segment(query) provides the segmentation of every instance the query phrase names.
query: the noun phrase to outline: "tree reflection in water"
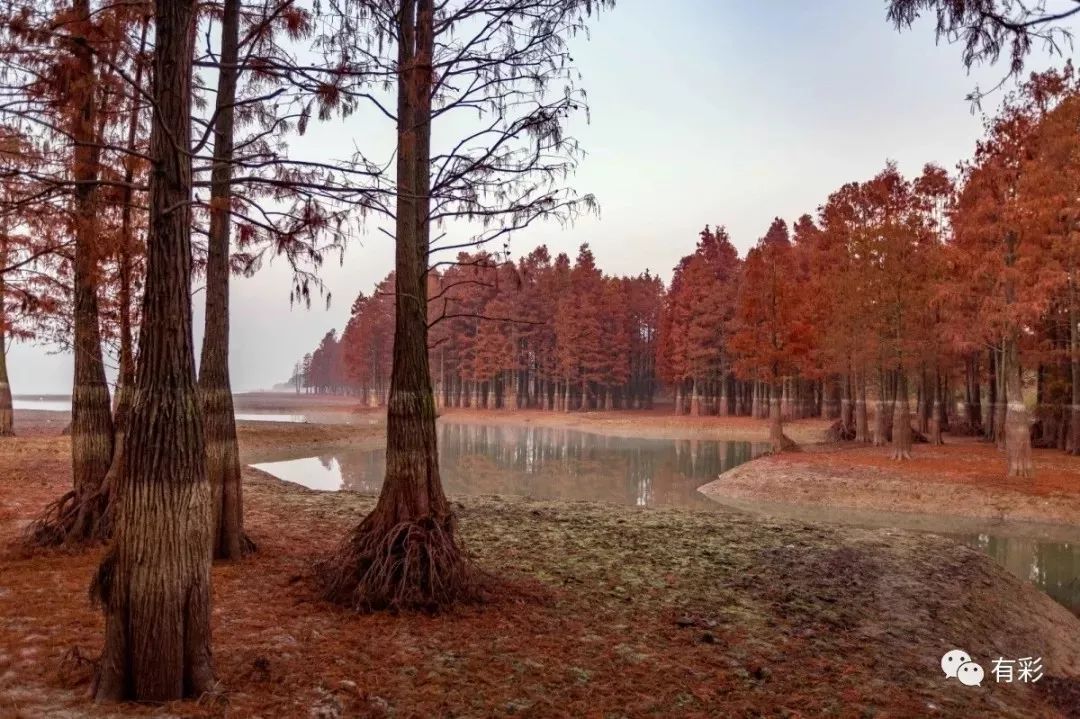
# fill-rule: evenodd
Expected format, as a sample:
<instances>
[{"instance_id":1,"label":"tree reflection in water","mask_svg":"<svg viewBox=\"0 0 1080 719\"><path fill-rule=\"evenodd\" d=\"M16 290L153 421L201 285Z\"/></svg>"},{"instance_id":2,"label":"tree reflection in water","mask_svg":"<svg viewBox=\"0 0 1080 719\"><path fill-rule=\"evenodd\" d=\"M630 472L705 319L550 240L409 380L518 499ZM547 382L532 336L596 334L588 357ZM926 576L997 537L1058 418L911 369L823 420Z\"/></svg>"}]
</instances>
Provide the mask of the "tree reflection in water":
<instances>
[{"instance_id":1,"label":"tree reflection in water","mask_svg":"<svg viewBox=\"0 0 1080 719\"><path fill-rule=\"evenodd\" d=\"M953 535L957 539L986 553L1015 576L1034 585L1068 608L1075 614L1080 614L1080 546L1066 542L1045 542L1027 538L1007 537L980 534L976 535Z\"/></svg>"},{"instance_id":2,"label":"tree reflection in water","mask_svg":"<svg viewBox=\"0 0 1080 719\"><path fill-rule=\"evenodd\" d=\"M697 492L697 488L727 470L752 459L766 449L766 445L737 442L610 437L563 428L477 425L448 423L439 425L439 455L444 484L449 495L521 495L540 499L597 501L644 507L675 507L718 510L725 509ZM1074 612L1080 613L1080 545L983 534L954 534L943 527L942 533L982 550L1019 578L1035 585ZM311 457L255 466L288 481L323 490L345 490L374 494L379 491L385 470L384 450L343 449Z\"/></svg>"},{"instance_id":3,"label":"tree reflection in water","mask_svg":"<svg viewBox=\"0 0 1080 719\"><path fill-rule=\"evenodd\" d=\"M450 424L439 425L440 467L448 494L482 495L487 494L521 495L544 499L600 501L628 505L716 508L715 504L698 493L696 489L723 472L756 456L765 447L743 442L661 440L604 436L562 428ZM341 468L342 490L377 493L386 466L382 451L343 450L333 454Z\"/></svg>"}]
</instances>

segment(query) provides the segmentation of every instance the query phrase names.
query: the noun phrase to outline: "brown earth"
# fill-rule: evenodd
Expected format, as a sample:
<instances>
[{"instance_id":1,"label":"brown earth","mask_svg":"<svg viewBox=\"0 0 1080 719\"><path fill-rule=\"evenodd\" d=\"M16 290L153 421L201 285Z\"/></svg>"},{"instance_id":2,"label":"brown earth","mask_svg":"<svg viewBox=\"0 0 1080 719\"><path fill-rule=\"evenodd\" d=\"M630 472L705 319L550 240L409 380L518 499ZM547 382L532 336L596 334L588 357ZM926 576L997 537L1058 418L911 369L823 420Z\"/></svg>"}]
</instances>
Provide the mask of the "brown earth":
<instances>
[{"instance_id":1,"label":"brown earth","mask_svg":"<svg viewBox=\"0 0 1080 719\"><path fill-rule=\"evenodd\" d=\"M90 606L85 592L102 551L26 553L16 542L22 526L70 483L67 439L18 415L21 437L0 441L0 717L206 716L235 717L629 716L1058 717L1080 712L1080 621L1039 592L1019 582L977 552L936 537L818 526L783 520L757 520L737 514L638 509L585 503L548 503L496 497L468 498L458 503L462 536L481 567L497 575L505 589L494 593L491 602L442 615L354 616L316 598L309 569L373 505L373 498L359 494L315 492L245 469L247 526L260 551L250 559L214 567L214 650L222 690L201 700L160 706L94 706L85 699L93 659L101 649L102 615ZM938 657L959 645L988 668L993 657L1042 656L1049 677L1036 684L995 684L990 676L979 689L942 679ZM300 441L305 449L344 441L378 443L380 427L246 424L240 428L245 457Z\"/></svg>"},{"instance_id":2,"label":"brown earth","mask_svg":"<svg viewBox=\"0 0 1080 719\"><path fill-rule=\"evenodd\" d=\"M768 442L768 425L766 421L747 417L691 416L675 416L667 409L622 411L584 412L554 412L535 410L480 410L447 408L440 411L440 416L455 422L474 422L486 424L528 424L576 429L599 434L666 439L703 439L760 442ZM800 443L820 442L830 422L819 419L808 419L784 423L785 434Z\"/></svg>"},{"instance_id":3,"label":"brown earth","mask_svg":"<svg viewBox=\"0 0 1080 719\"><path fill-rule=\"evenodd\" d=\"M1035 470L1033 479L1007 478L1004 456L993 445L973 440L949 438L944 446L916 445L912 460L900 462L888 459L888 448L849 445L808 447L805 452L766 456L734 468L700 490L719 500L746 500L845 509L905 513L929 513L999 521L1040 522L1080 525L1080 459L1055 450L1033 450Z\"/></svg>"}]
</instances>

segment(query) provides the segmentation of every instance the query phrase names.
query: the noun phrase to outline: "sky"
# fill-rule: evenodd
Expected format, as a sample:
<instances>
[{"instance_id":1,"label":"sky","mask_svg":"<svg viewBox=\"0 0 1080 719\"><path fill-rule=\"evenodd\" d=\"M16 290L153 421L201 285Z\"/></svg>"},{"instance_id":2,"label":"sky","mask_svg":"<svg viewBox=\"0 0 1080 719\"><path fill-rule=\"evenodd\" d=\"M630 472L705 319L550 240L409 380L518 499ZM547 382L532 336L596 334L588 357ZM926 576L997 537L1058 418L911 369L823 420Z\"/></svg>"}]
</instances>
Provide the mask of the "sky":
<instances>
[{"instance_id":1,"label":"sky","mask_svg":"<svg viewBox=\"0 0 1080 719\"><path fill-rule=\"evenodd\" d=\"M574 257L580 244L589 243L600 267L609 274L637 274L647 269L667 280L680 257L692 251L705 224L726 226L741 254L754 245L776 215L791 221L815 209L842 183L870 179L892 159L906 175L917 175L928 161L950 169L969 156L982 132L982 119L965 98L976 86L989 87L1001 79L1002 68L964 69L958 47L936 42L931 22L923 21L901 34L885 21L885 2L854 0L762 2L727 0L623 0L591 24L590 38L576 37L570 46L589 98L589 117L576 119L570 128L587 153L571 183L579 192L595 194L601 210L569 226L535 225L511 237L510 251L517 257L541 244ZM289 303L290 273L284 262L272 263L252 278L232 279L231 368L234 392L264 389L287 379L295 360L314 348L327 330L343 328L357 292L367 292L393 268L393 243L372 220L347 245L342 258L330 257L319 272L331 294L329 307L317 298L310 309ZM384 120L362 110L347 120L311 125L306 136L290 142L294 157L330 157L344 147L360 147L376 157L388 157L394 133ZM14 394L68 394L71 386L72 358L47 346L16 344L9 350L8 365ZM195 354L201 341L202 293L195 294ZM1062 65L1062 59L1038 55L1029 62L1031 71Z\"/></svg>"}]
</instances>

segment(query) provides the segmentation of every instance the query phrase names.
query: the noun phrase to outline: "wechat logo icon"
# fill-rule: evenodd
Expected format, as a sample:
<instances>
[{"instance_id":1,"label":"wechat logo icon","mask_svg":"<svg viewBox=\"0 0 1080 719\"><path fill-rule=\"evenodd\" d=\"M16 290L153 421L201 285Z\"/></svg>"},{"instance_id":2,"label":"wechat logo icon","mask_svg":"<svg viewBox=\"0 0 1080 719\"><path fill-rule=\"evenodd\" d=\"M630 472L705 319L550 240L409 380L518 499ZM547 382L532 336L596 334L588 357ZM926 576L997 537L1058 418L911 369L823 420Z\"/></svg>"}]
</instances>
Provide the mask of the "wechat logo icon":
<instances>
[{"instance_id":1,"label":"wechat logo icon","mask_svg":"<svg viewBox=\"0 0 1080 719\"><path fill-rule=\"evenodd\" d=\"M963 650L955 649L946 653L942 656L940 664L946 679L955 678L962 684L966 686L980 686L984 677L984 669L978 664L973 662L969 654Z\"/></svg>"}]
</instances>

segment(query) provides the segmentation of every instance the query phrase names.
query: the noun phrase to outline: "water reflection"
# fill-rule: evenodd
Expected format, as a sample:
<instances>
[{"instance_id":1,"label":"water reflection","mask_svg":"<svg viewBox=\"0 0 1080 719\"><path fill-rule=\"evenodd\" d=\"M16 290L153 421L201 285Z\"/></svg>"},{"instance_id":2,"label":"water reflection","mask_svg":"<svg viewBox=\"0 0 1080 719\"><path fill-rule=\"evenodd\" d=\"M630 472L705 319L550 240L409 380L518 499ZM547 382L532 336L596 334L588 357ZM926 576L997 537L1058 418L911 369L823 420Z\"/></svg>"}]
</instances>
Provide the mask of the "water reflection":
<instances>
[{"instance_id":1,"label":"water reflection","mask_svg":"<svg viewBox=\"0 0 1080 719\"><path fill-rule=\"evenodd\" d=\"M545 499L597 501L640 506L669 506L714 509L718 507L696 489L721 473L758 455L765 447L745 442L646 439L603 436L564 428L439 423L440 470L448 494L493 494L522 495ZM385 470L384 450L362 450L343 448L326 457L254 465L280 478L316 489L338 489L369 493L379 491Z\"/></svg>"},{"instance_id":2,"label":"water reflection","mask_svg":"<svg viewBox=\"0 0 1080 719\"><path fill-rule=\"evenodd\" d=\"M1068 542L1048 542L1019 537L1004 537L981 533L976 535L954 534L947 535L984 552L1018 578L1036 586L1075 614L1080 614L1080 545Z\"/></svg>"}]
</instances>

